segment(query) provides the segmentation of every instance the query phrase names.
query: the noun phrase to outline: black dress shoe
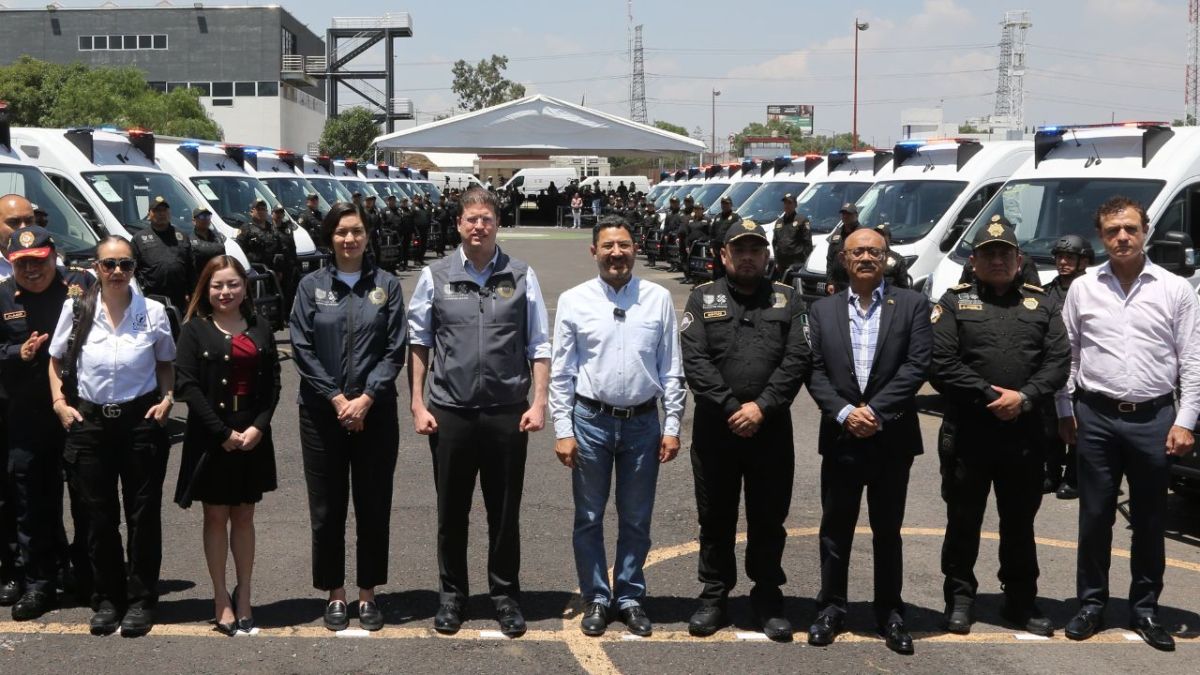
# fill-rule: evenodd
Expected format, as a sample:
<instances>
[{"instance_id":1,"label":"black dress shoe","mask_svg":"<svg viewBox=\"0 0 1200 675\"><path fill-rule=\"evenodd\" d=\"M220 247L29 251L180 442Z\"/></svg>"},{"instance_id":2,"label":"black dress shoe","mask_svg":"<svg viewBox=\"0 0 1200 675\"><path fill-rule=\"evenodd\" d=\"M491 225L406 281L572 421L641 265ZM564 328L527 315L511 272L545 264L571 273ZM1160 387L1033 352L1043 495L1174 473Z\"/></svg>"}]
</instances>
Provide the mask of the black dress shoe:
<instances>
[{"instance_id":1,"label":"black dress shoe","mask_svg":"<svg viewBox=\"0 0 1200 675\"><path fill-rule=\"evenodd\" d=\"M21 598L23 591L23 584L18 580L11 580L0 584L0 606L10 606L14 604Z\"/></svg>"},{"instance_id":2,"label":"black dress shoe","mask_svg":"<svg viewBox=\"0 0 1200 675\"><path fill-rule=\"evenodd\" d=\"M527 629L526 621L519 607L516 603L507 603L497 609L497 620L500 627L501 633L507 637L514 638L524 635Z\"/></svg>"},{"instance_id":3,"label":"black dress shoe","mask_svg":"<svg viewBox=\"0 0 1200 675\"><path fill-rule=\"evenodd\" d=\"M720 605L702 605L692 616L689 621L688 628L689 634L696 637L709 637L725 626L729 625L729 620L725 608Z\"/></svg>"},{"instance_id":4,"label":"black dress shoe","mask_svg":"<svg viewBox=\"0 0 1200 675\"><path fill-rule=\"evenodd\" d=\"M1078 498L1078 490L1074 487L1064 482L1064 483L1060 485L1056 492L1056 498L1060 500L1073 500Z\"/></svg>"},{"instance_id":5,"label":"black dress shoe","mask_svg":"<svg viewBox=\"0 0 1200 675\"><path fill-rule=\"evenodd\" d=\"M127 609L120 623L121 635L124 637L140 637L149 633L154 623L153 611L145 607L135 606Z\"/></svg>"},{"instance_id":6,"label":"black dress shoe","mask_svg":"<svg viewBox=\"0 0 1200 675\"><path fill-rule=\"evenodd\" d=\"M1132 622L1130 627L1150 646L1161 651L1175 651L1175 642L1172 636L1158 621L1155 617L1139 617Z\"/></svg>"},{"instance_id":7,"label":"black dress shoe","mask_svg":"<svg viewBox=\"0 0 1200 675\"><path fill-rule=\"evenodd\" d=\"M1074 640L1086 640L1103 628L1103 613L1101 609L1089 608L1080 610L1067 624L1064 631L1068 638Z\"/></svg>"},{"instance_id":8,"label":"black dress shoe","mask_svg":"<svg viewBox=\"0 0 1200 675\"><path fill-rule=\"evenodd\" d=\"M969 605L954 605L947 610L945 618L945 628L948 632L956 634L965 635L970 633L973 622L973 608Z\"/></svg>"},{"instance_id":9,"label":"black dress shoe","mask_svg":"<svg viewBox=\"0 0 1200 675\"><path fill-rule=\"evenodd\" d=\"M1052 637L1054 633L1053 625L1035 604L1026 608L1022 605L1006 603L1001 612L1002 618L1011 625L1034 635L1046 637Z\"/></svg>"},{"instance_id":10,"label":"black dress shoe","mask_svg":"<svg viewBox=\"0 0 1200 675\"><path fill-rule=\"evenodd\" d=\"M649 637L652 633L652 623L642 607L639 605L632 605L619 611L619 615L621 620L626 626L629 632L640 637Z\"/></svg>"},{"instance_id":11,"label":"black dress shoe","mask_svg":"<svg viewBox=\"0 0 1200 675\"><path fill-rule=\"evenodd\" d=\"M609 607L599 602L592 602L587 605L581 621L581 630L585 635L593 637L603 635L606 630L609 620Z\"/></svg>"},{"instance_id":12,"label":"black dress shoe","mask_svg":"<svg viewBox=\"0 0 1200 675\"><path fill-rule=\"evenodd\" d=\"M339 600L335 600L328 603L323 616L324 625L328 630L335 631L341 631L347 629L349 625L348 608L346 602Z\"/></svg>"},{"instance_id":13,"label":"black dress shoe","mask_svg":"<svg viewBox=\"0 0 1200 675\"><path fill-rule=\"evenodd\" d=\"M439 608L434 618L434 627L435 631L445 634L456 634L461 628L463 617L463 608L457 603L450 602L448 603L443 603Z\"/></svg>"},{"instance_id":14,"label":"black dress shoe","mask_svg":"<svg viewBox=\"0 0 1200 675\"><path fill-rule=\"evenodd\" d=\"M361 628L368 631L378 631L383 627L384 623L383 613L379 609L377 605L374 601L360 601L358 604L358 614Z\"/></svg>"},{"instance_id":15,"label":"black dress shoe","mask_svg":"<svg viewBox=\"0 0 1200 675\"><path fill-rule=\"evenodd\" d=\"M111 601L101 601L97 610L94 614L89 623L90 631L92 635L109 635L115 632L120 625L122 616L120 612Z\"/></svg>"},{"instance_id":16,"label":"black dress shoe","mask_svg":"<svg viewBox=\"0 0 1200 675\"><path fill-rule=\"evenodd\" d=\"M843 631L843 620L839 617L829 614L822 614L819 615L809 629L808 634L808 644L815 646L826 646L832 643L837 635Z\"/></svg>"},{"instance_id":17,"label":"black dress shoe","mask_svg":"<svg viewBox=\"0 0 1200 675\"><path fill-rule=\"evenodd\" d=\"M232 621L227 623L223 623L218 621L214 621L214 631L230 637L232 637L236 635L238 631L238 625L237 621Z\"/></svg>"},{"instance_id":18,"label":"black dress shoe","mask_svg":"<svg viewBox=\"0 0 1200 675\"><path fill-rule=\"evenodd\" d=\"M255 629L255 623L253 617L245 617L237 620L236 623L236 627L238 631L249 634Z\"/></svg>"},{"instance_id":19,"label":"black dress shoe","mask_svg":"<svg viewBox=\"0 0 1200 675\"><path fill-rule=\"evenodd\" d=\"M12 606L12 617L14 621L26 621L39 618L57 606L54 595L43 591L29 590Z\"/></svg>"},{"instance_id":20,"label":"black dress shoe","mask_svg":"<svg viewBox=\"0 0 1200 675\"><path fill-rule=\"evenodd\" d=\"M894 621L887 624L880 632L881 636L884 637L886 646L893 651L899 654L910 655L914 653L914 649L912 637L906 629L903 623L898 621Z\"/></svg>"},{"instance_id":21,"label":"black dress shoe","mask_svg":"<svg viewBox=\"0 0 1200 675\"><path fill-rule=\"evenodd\" d=\"M787 619L781 616L768 616L766 617L759 617L759 622L762 629L767 638L776 642L791 642L793 638L793 627Z\"/></svg>"}]
</instances>

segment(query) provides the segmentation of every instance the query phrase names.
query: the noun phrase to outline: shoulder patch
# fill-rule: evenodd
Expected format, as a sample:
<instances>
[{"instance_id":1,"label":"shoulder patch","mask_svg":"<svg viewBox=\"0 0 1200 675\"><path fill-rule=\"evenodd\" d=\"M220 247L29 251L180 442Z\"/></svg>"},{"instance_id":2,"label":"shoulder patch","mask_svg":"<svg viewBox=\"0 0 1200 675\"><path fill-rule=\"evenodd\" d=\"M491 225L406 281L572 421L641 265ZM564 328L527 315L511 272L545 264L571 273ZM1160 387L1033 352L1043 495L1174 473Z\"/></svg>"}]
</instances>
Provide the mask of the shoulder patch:
<instances>
[{"instance_id":1,"label":"shoulder patch","mask_svg":"<svg viewBox=\"0 0 1200 675\"><path fill-rule=\"evenodd\" d=\"M968 289L972 287L972 283L962 283L948 289L952 292L960 292Z\"/></svg>"},{"instance_id":2,"label":"shoulder patch","mask_svg":"<svg viewBox=\"0 0 1200 675\"><path fill-rule=\"evenodd\" d=\"M942 306L939 304L935 304L931 311L931 315L930 319L931 323L937 323L941 316L942 316L943 310Z\"/></svg>"},{"instance_id":3,"label":"shoulder patch","mask_svg":"<svg viewBox=\"0 0 1200 675\"><path fill-rule=\"evenodd\" d=\"M1022 288L1038 293L1045 293L1045 289L1043 287L1032 284L1026 283L1022 285Z\"/></svg>"}]
</instances>

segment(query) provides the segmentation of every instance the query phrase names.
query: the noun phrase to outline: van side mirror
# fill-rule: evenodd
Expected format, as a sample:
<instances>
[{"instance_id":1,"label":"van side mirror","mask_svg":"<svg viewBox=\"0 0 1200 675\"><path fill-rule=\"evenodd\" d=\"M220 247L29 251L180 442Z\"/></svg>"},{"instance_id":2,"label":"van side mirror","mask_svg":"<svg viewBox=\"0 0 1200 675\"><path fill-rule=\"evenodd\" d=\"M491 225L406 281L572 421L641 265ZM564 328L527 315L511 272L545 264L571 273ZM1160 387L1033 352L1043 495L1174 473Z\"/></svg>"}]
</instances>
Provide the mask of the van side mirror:
<instances>
[{"instance_id":1,"label":"van side mirror","mask_svg":"<svg viewBox=\"0 0 1200 675\"><path fill-rule=\"evenodd\" d=\"M1176 231L1168 231L1152 242L1148 250L1147 255L1152 262L1175 274L1185 277L1192 276L1196 268L1195 251L1193 241L1187 233Z\"/></svg>"}]
</instances>

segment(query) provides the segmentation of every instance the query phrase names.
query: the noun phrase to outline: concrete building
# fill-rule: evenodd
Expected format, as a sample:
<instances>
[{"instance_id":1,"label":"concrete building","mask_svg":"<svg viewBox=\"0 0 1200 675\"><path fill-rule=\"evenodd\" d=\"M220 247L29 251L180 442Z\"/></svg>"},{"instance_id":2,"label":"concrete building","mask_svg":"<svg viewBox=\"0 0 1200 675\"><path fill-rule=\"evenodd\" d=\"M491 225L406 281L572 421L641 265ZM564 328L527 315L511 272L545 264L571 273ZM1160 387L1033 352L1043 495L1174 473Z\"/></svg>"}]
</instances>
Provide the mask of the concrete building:
<instances>
[{"instance_id":1,"label":"concrete building","mask_svg":"<svg viewBox=\"0 0 1200 675\"><path fill-rule=\"evenodd\" d=\"M199 89L204 108L223 129L225 141L293 149L302 153L321 136L326 117L324 83L305 76L302 69L284 68L285 56L325 59L325 42L280 6L234 6L206 7L202 2L173 6L166 0L153 7L121 7L112 2L95 9L65 8L52 4L40 9L0 9L0 63L10 63L23 55L59 64L82 63L92 66L132 66L144 71L152 87L165 91L181 87Z\"/></svg>"}]
</instances>

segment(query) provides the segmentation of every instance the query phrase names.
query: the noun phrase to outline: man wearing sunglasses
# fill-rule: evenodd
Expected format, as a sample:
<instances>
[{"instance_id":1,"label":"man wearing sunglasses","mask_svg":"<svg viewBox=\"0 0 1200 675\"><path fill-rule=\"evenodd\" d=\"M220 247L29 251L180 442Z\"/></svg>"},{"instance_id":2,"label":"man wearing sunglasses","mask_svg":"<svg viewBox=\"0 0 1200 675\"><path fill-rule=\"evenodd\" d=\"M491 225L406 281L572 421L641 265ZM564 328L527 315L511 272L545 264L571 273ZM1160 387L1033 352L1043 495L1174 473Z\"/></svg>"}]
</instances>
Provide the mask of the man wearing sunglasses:
<instances>
[{"instance_id":1,"label":"man wearing sunglasses","mask_svg":"<svg viewBox=\"0 0 1200 675\"><path fill-rule=\"evenodd\" d=\"M164 197L158 195L151 203L148 217L150 227L133 236L131 243L137 267L137 281L144 295L165 297L181 313L186 310L189 294L195 283L193 264L193 256L189 239L172 225L170 205Z\"/></svg>"}]
</instances>

